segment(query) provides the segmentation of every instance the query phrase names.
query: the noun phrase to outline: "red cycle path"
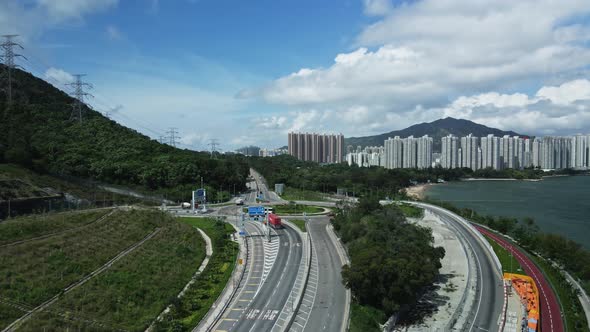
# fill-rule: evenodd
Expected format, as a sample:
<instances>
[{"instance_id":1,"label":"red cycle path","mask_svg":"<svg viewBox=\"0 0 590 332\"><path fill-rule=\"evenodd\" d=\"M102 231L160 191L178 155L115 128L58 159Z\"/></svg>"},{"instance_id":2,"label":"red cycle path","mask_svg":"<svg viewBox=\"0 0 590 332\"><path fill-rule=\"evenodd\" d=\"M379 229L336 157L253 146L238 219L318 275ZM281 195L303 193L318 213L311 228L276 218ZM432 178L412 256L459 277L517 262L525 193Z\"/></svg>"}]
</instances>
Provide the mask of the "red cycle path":
<instances>
[{"instance_id":1,"label":"red cycle path","mask_svg":"<svg viewBox=\"0 0 590 332\"><path fill-rule=\"evenodd\" d=\"M551 287L543 274L537 266L525 255L521 251L521 250L503 238L479 226L475 226L481 233L491 238L501 246L507 250L511 251L513 255L520 264L527 275L533 278L539 290L539 297L541 313L540 320L541 332L563 332L564 328L558 300Z\"/></svg>"}]
</instances>

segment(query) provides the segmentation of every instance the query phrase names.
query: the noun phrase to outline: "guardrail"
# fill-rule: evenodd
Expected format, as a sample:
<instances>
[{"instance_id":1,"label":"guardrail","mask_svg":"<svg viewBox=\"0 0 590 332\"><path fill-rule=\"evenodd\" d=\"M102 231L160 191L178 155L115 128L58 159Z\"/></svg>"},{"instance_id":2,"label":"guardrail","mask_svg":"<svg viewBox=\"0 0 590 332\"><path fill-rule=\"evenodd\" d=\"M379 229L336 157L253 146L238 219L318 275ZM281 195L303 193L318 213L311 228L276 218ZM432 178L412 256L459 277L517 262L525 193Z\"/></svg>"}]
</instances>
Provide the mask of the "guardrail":
<instances>
[{"instance_id":1,"label":"guardrail","mask_svg":"<svg viewBox=\"0 0 590 332\"><path fill-rule=\"evenodd\" d=\"M350 265L350 260L346 249L335 233L331 224L326 226L326 230L328 234L336 248L339 256L343 265L347 264ZM346 288L346 305L344 314L346 318L346 325L342 325L342 332L348 331L350 328L350 319L351 319L350 315L351 293L350 289Z\"/></svg>"},{"instance_id":2,"label":"guardrail","mask_svg":"<svg viewBox=\"0 0 590 332\"><path fill-rule=\"evenodd\" d=\"M284 221L285 223L296 230L301 236L305 236L306 238L303 243L306 244L305 253L305 257L306 261L304 265L303 264L304 270L304 279L301 286L298 290L293 289L291 290L287 303L291 302L293 304L297 301L295 305L291 308L293 309L287 319L287 322L280 331L288 331L291 327L295 319L297 311L298 311L301 305L305 289L306 289L309 277L309 274L311 266L312 244L311 236L310 232L302 233L298 228L298 227L285 220Z\"/></svg>"}]
</instances>

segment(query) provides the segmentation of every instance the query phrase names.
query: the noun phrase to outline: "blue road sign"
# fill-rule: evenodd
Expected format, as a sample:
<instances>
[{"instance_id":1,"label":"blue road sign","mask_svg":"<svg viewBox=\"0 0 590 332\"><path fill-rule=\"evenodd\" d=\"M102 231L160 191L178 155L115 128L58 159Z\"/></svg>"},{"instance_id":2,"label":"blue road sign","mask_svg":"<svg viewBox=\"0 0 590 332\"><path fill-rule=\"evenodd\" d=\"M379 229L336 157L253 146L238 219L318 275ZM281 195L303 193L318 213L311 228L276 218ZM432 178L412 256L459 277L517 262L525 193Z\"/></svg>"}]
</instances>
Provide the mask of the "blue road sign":
<instances>
[{"instance_id":1,"label":"blue road sign","mask_svg":"<svg viewBox=\"0 0 590 332\"><path fill-rule=\"evenodd\" d=\"M264 206L250 206L252 207L248 207L248 213L250 217L255 216L264 216L265 212Z\"/></svg>"}]
</instances>

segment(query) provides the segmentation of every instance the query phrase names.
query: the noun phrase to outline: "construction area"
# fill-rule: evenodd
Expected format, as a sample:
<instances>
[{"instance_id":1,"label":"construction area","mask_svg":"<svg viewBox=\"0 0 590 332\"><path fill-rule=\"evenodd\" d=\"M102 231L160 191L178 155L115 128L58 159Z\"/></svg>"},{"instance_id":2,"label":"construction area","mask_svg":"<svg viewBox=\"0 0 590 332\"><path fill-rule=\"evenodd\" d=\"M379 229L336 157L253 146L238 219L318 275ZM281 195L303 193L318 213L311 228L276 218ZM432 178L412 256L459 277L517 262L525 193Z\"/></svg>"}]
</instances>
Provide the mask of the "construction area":
<instances>
[{"instance_id":1,"label":"construction area","mask_svg":"<svg viewBox=\"0 0 590 332\"><path fill-rule=\"evenodd\" d=\"M519 274L504 273L505 301L505 314L503 322L501 322L503 332L534 332L538 331L540 311L539 304L539 293L536 285L531 277Z\"/></svg>"}]
</instances>

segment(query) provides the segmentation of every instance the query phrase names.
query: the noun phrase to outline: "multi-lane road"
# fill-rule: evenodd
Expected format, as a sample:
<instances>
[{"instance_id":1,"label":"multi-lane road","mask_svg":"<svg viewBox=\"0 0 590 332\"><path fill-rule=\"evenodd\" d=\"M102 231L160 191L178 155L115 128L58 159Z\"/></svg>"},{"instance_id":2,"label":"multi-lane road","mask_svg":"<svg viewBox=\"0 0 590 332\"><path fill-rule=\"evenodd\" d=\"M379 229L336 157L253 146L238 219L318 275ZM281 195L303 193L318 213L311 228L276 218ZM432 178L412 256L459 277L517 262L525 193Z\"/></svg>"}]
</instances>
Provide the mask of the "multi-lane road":
<instances>
[{"instance_id":1,"label":"multi-lane road","mask_svg":"<svg viewBox=\"0 0 590 332\"><path fill-rule=\"evenodd\" d=\"M477 284L475 288L475 302L471 321L468 325L468 331L489 331L498 330L498 325L502 311L502 307L504 296L502 277L500 268L496 263L495 254L490 249L488 244L483 242L474 229L466 226L466 222L459 216L449 211L433 205L413 202L407 202L427 209L436 214L448 224L453 226L464 238L473 252L475 257L477 276Z\"/></svg>"},{"instance_id":2,"label":"multi-lane road","mask_svg":"<svg viewBox=\"0 0 590 332\"><path fill-rule=\"evenodd\" d=\"M248 235L249 251L246 262L244 275L233 298L212 329L214 331L281 331L286 329L297 332L304 331L343 331L347 329L349 310L349 294L342 283L341 268L345 261L345 251L339 250L337 241L328 231L329 220L327 216L308 217L307 232L311 238L311 262L308 273L305 277L305 288L302 292L300 301L294 290L303 283L302 265L306 263L303 240L300 231L286 226L282 229L272 230L270 240L264 235L267 230L260 222L246 222L245 229ZM473 288L474 298L465 329L471 331L493 331L498 329L498 323L501 316L503 295L501 272L495 260L495 255L483 242L480 234L458 216L448 211L435 206L417 203L423 207L439 215L445 222L453 225L457 232L461 233L473 254L476 273L476 281ZM253 181L248 185L253 191L245 197L246 204L255 204L257 195L262 195L264 200L274 203L285 203L274 192L269 191L260 175L252 171ZM231 206L219 209L218 214L229 215L239 215L239 208Z\"/></svg>"},{"instance_id":3,"label":"multi-lane road","mask_svg":"<svg viewBox=\"0 0 590 332\"><path fill-rule=\"evenodd\" d=\"M302 241L298 233L290 227L271 231L270 242L266 235L264 228L260 223L249 222L245 224L252 250L247 259L245 275L234 298L213 330L218 331L271 331L275 325L283 326L286 322L280 315L286 310L291 310L290 295L296 280L302 256Z\"/></svg>"},{"instance_id":4,"label":"multi-lane road","mask_svg":"<svg viewBox=\"0 0 590 332\"><path fill-rule=\"evenodd\" d=\"M302 303L291 331L333 331L337 332L346 330L349 305L347 297L347 291L342 283L341 268L344 263L343 258L338 252L336 245L330 237L327 229L329 222L329 218L325 216L310 217L307 223L307 230L311 235L315 259L312 259L312 265L306 290Z\"/></svg>"}]
</instances>

